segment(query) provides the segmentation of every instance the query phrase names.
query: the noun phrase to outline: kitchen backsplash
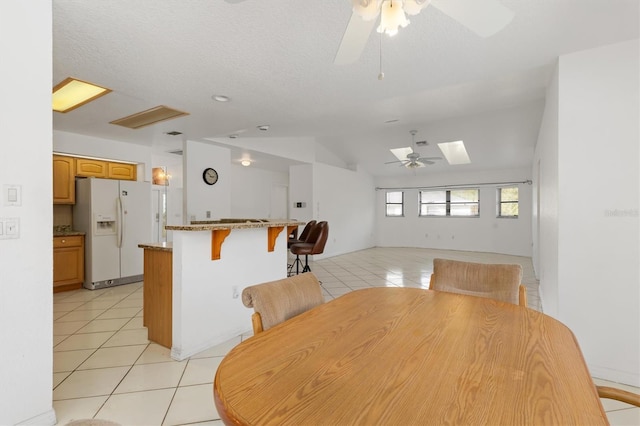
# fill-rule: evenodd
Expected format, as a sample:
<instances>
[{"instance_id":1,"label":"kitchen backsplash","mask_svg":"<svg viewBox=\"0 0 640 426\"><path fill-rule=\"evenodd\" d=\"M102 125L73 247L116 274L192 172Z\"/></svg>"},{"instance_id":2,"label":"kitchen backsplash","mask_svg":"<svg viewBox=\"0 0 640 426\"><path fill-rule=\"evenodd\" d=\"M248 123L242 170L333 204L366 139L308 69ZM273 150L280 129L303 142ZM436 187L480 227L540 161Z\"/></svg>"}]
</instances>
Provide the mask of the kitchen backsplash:
<instances>
[{"instance_id":1,"label":"kitchen backsplash","mask_svg":"<svg viewBox=\"0 0 640 426\"><path fill-rule=\"evenodd\" d=\"M55 234L59 233L63 233L72 231L72 226L70 225L54 225L53 228L53 233Z\"/></svg>"},{"instance_id":2,"label":"kitchen backsplash","mask_svg":"<svg viewBox=\"0 0 640 426\"><path fill-rule=\"evenodd\" d=\"M57 226L68 226L70 231L73 225L73 209L72 205L65 205L57 204L53 206L53 218L54 232L56 227Z\"/></svg>"}]
</instances>

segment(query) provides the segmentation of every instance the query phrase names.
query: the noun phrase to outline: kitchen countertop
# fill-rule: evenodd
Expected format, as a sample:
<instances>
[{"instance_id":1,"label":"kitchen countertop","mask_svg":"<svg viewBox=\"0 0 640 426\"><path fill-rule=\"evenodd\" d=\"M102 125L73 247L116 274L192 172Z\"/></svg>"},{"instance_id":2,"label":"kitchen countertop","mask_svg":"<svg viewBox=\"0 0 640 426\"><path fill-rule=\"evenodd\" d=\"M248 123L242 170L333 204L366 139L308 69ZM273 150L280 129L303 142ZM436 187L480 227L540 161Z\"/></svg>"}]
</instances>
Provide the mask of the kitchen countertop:
<instances>
[{"instance_id":1,"label":"kitchen countertop","mask_svg":"<svg viewBox=\"0 0 640 426\"><path fill-rule=\"evenodd\" d=\"M165 226L165 230L180 231L203 231L225 229L240 229L261 228L285 226L296 226L305 225L305 222L282 219L283 220L264 221L256 222L252 221L219 223L211 221L213 223L204 223L188 225L169 225Z\"/></svg>"},{"instance_id":2,"label":"kitchen countertop","mask_svg":"<svg viewBox=\"0 0 640 426\"><path fill-rule=\"evenodd\" d=\"M86 232L76 231L70 228L72 227L68 225L59 225L53 227L53 237L79 236L84 236Z\"/></svg>"},{"instance_id":3,"label":"kitchen countertop","mask_svg":"<svg viewBox=\"0 0 640 426\"><path fill-rule=\"evenodd\" d=\"M141 248L150 250L163 251L171 252L173 251L172 244L171 242L160 242L158 243L153 243L139 244L138 247Z\"/></svg>"}]
</instances>

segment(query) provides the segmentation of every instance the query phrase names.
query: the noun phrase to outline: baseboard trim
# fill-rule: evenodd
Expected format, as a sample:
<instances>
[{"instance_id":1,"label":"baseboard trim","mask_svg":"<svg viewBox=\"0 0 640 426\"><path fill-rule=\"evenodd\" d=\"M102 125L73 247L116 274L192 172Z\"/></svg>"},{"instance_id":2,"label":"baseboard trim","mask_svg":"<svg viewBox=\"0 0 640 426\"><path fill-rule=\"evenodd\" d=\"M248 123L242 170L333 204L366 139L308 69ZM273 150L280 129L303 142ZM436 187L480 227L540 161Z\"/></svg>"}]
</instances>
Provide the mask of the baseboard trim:
<instances>
[{"instance_id":1,"label":"baseboard trim","mask_svg":"<svg viewBox=\"0 0 640 426\"><path fill-rule=\"evenodd\" d=\"M55 425L57 422L55 411L52 407L51 409L37 416L31 418L22 422L18 423L18 425L29 425L40 426L44 425L51 426Z\"/></svg>"}]
</instances>

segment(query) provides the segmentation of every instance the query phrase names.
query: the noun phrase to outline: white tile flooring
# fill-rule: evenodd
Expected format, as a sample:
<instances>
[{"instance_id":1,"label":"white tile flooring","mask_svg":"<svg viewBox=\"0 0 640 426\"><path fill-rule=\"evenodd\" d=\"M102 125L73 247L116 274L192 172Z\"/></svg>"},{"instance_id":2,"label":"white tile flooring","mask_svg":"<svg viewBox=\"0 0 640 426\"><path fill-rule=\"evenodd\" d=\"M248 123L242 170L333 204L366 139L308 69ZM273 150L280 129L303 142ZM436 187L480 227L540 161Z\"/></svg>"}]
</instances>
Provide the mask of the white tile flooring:
<instances>
[{"instance_id":1,"label":"white tile flooring","mask_svg":"<svg viewBox=\"0 0 640 426\"><path fill-rule=\"evenodd\" d=\"M95 291L81 290L54 294L54 342L53 404L59 424L64 425L73 420L94 418L113 421L123 425L222 425L213 402L212 385L215 372L224 355L244 338L252 335L250 331L223 344L209 349L182 362L171 360L168 349L148 341L146 328L142 326L142 282ZM374 286L389 286L428 287L434 257L493 263L517 263L523 265L523 282L527 287L529 307L541 310L537 287L530 258L483 253L404 248L374 248L312 262L311 268L322 282L325 298L329 300L356 289ZM616 401L602 400L612 425L640 425L640 409L632 408ZM637 393L640 389L629 388Z\"/></svg>"}]
</instances>

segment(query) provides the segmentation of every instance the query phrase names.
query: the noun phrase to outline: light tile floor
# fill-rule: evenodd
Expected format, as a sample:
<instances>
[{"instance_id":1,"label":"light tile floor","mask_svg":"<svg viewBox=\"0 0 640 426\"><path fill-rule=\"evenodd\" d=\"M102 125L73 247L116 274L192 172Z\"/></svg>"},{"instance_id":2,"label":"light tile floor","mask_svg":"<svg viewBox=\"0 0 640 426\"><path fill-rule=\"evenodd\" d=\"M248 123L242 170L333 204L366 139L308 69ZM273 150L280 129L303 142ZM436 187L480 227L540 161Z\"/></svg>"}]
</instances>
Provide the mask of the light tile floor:
<instances>
[{"instance_id":1,"label":"light tile floor","mask_svg":"<svg viewBox=\"0 0 640 426\"><path fill-rule=\"evenodd\" d=\"M251 331L181 362L171 360L169 350L147 340L147 331L142 325L142 282L101 290L80 290L54 294L54 315L53 404L59 424L63 425L74 420L92 418L109 420L125 425L222 425L213 403L212 384L217 366L228 351L250 335ZM428 287L434 257L493 263L517 263L523 265L523 282L527 288L529 307L542 311L530 258L485 253L406 248L374 248L311 262L312 270L322 282L325 299L330 300L353 290L374 286ZM632 408L616 401L602 400L612 425L640 425L640 409Z\"/></svg>"}]
</instances>

